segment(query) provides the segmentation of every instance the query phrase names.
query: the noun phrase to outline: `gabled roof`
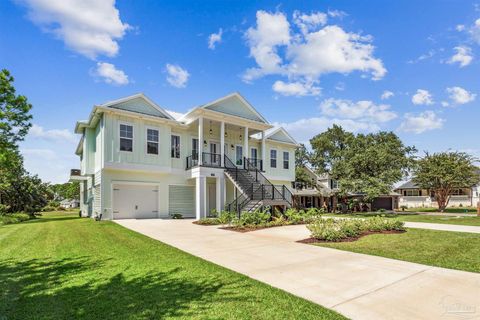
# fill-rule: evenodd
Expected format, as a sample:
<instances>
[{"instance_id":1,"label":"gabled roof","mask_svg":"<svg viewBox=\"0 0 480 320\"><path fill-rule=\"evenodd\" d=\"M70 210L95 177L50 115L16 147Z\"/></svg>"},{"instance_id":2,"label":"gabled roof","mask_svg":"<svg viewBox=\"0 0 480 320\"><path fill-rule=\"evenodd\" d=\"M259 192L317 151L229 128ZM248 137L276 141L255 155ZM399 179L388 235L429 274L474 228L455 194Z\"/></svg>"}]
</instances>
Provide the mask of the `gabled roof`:
<instances>
[{"instance_id":1,"label":"gabled roof","mask_svg":"<svg viewBox=\"0 0 480 320\"><path fill-rule=\"evenodd\" d=\"M400 189L418 189L418 186L414 184L412 180L410 180L402 184L396 188L395 189L395 190Z\"/></svg>"},{"instance_id":2,"label":"gabled roof","mask_svg":"<svg viewBox=\"0 0 480 320\"><path fill-rule=\"evenodd\" d=\"M118 109L159 117L172 120L176 120L168 112L159 106L143 94L143 93L139 93L127 97L112 101L99 105L100 107Z\"/></svg>"},{"instance_id":3,"label":"gabled roof","mask_svg":"<svg viewBox=\"0 0 480 320\"><path fill-rule=\"evenodd\" d=\"M210 110L246 119L266 124L269 122L241 95L237 92L235 92L230 94L203 105L197 107L189 111L185 116L186 119L190 114L195 112L200 109Z\"/></svg>"},{"instance_id":4,"label":"gabled roof","mask_svg":"<svg viewBox=\"0 0 480 320\"><path fill-rule=\"evenodd\" d=\"M298 145L298 144L294 138L282 127L278 127L266 134L265 138L271 140L280 142L284 142L293 144Z\"/></svg>"}]
</instances>

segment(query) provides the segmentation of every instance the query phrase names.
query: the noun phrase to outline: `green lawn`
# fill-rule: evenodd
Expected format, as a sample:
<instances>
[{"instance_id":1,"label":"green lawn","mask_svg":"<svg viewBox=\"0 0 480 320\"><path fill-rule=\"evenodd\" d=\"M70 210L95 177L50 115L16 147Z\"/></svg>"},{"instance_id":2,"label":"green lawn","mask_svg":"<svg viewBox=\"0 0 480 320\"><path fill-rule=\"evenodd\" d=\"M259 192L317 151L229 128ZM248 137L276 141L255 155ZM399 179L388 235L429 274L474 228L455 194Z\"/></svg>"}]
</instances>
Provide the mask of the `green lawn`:
<instances>
[{"instance_id":1,"label":"green lawn","mask_svg":"<svg viewBox=\"0 0 480 320\"><path fill-rule=\"evenodd\" d=\"M97 222L71 214L59 213L50 213L37 220L0 227L0 319L201 319L345 319L339 314L307 301L198 258L107 221Z\"/></svg>"},{"instance_id":2,"label":"green lawn","mask_svg":"<svg viewBox=\"0 0 480 320\"><path fill-rule=\"evenodd\" d=\"M384 215L385 217L398 219L402 221L415 222L439 223L442 224L468 225L473 226L480 226L480 217L476 216L439 216L427 215L405 214L394 214L380 213L376 212L374 213L368 213L364 214L360 213L356 214L329 214L324 216L342 217L366 218L379 215Z\"/></svg>"},{"instance_id":3,"label":"green lawn","mask_svg":"<svg viewBox=\"0 0 480 320\"><path fill-rule=\"evenodd\" d=\"M476 213L477 211L476 207L457 207L453 208L449 207L451 208L446 208L445 211L447 213ZM405 209L405 211L412 212L439 212L437 208L425 207L421 207L417 208L411 208Z\"/></svg>"},{"instance_id":4,"label":"green lawn","mask_svg":"<svg viewBox=\"0 0 480 320\"><path fill-rule=\"evenodd\" d=\"M480 272L480 234L428 230L420 229L408 229L407 232L400 234L378 234L365 236L354 242L332 243L320 243L315 245L343 250L414 262L429 265L475 272Z\"/></svg>"}]
</instances>

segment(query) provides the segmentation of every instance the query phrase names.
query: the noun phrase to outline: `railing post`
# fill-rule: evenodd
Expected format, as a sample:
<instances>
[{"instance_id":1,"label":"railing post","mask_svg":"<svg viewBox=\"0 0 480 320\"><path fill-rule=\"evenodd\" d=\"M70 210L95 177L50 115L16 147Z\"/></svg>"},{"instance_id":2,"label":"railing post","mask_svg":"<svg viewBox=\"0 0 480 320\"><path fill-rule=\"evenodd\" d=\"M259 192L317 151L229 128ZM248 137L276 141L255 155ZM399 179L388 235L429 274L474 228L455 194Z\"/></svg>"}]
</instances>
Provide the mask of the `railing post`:
<instances>
[{"instance_id":1,"label":"railing post","mask_svg":"<svg viewBox=\"0 0 480 320\"><path fill-rule=\"evenodd\" d=\"M264 185L263 184L261 185L262 197L261 197L263 201L265 197L264 192Z\"/></svg>"},{"instance_id":2,"label":"railing post","mask_svg":"<svg viewBox=\"0 0 480 320\"><path fill-rule=\"evenodd\" d=\"M286 200L285 197L285 185L282 185L282 196L284 200Z\"/></svg>"}]
</instances>

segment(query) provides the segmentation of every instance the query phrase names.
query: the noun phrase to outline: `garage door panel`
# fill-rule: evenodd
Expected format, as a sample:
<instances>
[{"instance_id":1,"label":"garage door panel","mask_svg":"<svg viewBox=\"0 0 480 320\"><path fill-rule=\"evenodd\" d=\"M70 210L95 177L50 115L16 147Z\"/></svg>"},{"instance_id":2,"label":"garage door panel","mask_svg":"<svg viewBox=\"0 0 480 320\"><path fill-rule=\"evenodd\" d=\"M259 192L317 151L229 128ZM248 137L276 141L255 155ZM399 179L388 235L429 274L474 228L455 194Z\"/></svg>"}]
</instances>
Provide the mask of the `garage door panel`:
<instances>
[{"instance_id":1,"label":"garage door panel","mask_svg":"<svg viewBox=\"0 0 480 320\"><path fill-rule=\"evenodd\" d=\"M158 215L158 190L156 186L132 185L114 185L113 192L113 215L114 219L135 219L156 218Z\"/></svg>"},{"instance_id":2,"label":"garage door panel","mask_svg":"<svg viewBox=\"0 0 480 320\"><path fill-rule=\"evenodd\" d=\"M170 185L169 188L169 214L175 214L177 213L182 214L183 217L195 217L195 190L194 186Z\"/></svg>"},{"instance_id":3,"label":"garage door panel","mask_svg":"<svg viewBox=\"0 0 480 320\"><path fill-rule=\"evenodd\" d=\"M388 210L392 210L392 198L382 197L378 197L380 198L375 198L372 204L373 210L383 209Z\"/></svg>"}]
</instances>

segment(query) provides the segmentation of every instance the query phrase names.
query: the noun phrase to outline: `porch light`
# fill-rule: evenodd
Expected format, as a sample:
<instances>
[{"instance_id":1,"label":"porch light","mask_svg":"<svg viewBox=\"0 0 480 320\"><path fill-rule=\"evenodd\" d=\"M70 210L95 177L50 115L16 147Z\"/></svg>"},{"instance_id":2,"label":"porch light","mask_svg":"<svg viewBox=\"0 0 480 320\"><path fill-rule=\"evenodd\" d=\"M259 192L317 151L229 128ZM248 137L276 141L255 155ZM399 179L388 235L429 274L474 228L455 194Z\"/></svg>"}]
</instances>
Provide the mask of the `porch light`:
<instances>
[{"instance_id":1,"label":"porch light","mask_svg":"<svg viewBox=\"0 0 480 320\"><path fill-rule=\"evenodd\" d=\"M207 147L207 142L208 141L204 140L204 147Z\"/></svg>"},{"instance_id":2,"label":"porch light","mask_svg":"<svg viewBox=\"0 0 480 320\"><path fill-rule=\"evenodd\" d=\"M240 141L242 141L242 134L240 134L239 139L240 137Z\"/></svg>"},{"instance_id":3,"label":"porch light","mask_svg":"<svg viewBox=\"0 0 480 320\"><path fill-rule=\"evenodd\" d=\"M210 127L209 134L212 135L213 133L213 131Z\"/></svg>"},{"instance_id":4,"label":"porch light","mask_svg":"<svg viewBox=\"0 0 480 320\"><path fill-rule=\"evenodd\" d=\"M224 135L226 137L228 137L228 135L226 131Z\"/></svg>"}]
</instances>

